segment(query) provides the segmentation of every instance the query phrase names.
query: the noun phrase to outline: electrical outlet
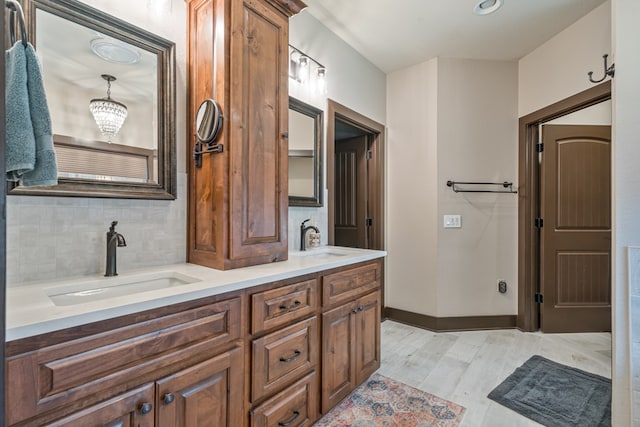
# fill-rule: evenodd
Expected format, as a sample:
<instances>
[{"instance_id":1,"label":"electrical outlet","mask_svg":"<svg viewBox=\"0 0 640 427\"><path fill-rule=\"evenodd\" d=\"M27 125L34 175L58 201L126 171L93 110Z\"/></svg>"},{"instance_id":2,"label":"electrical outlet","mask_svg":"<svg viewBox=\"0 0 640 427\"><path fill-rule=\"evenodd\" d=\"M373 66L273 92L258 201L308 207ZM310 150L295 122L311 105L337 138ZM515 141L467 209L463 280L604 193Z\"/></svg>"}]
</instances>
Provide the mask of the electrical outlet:
<instances>
[{"instance_id":1,"label":"electrical outlet","mask_svg":"<svg viewBox=\"0 0 640 427\"><path fill-rule=\"evenodd\" d=\"M507 292L507 282L503 280L500 280L498 283L498 292L503 294Z\"/></svg>"}]
</instances>

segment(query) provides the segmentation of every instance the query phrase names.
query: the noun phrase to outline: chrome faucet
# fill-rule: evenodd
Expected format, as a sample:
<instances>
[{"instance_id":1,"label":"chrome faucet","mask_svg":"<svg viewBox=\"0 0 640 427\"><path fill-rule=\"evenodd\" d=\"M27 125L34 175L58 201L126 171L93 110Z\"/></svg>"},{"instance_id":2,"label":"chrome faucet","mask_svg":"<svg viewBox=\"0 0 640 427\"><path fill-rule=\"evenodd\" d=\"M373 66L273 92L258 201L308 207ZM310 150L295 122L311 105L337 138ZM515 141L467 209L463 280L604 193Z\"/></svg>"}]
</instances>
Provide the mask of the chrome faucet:
<instances>
[{"instance_id":1,"label":"chrome faucet","mask_svg":"<svg viewBox=\"0 0 640 427\"><path fill-rule=\"evenodd\" d=\"M313 229L316 233L320 232L318 228L317 227L312 225L308 226L305 227L305 223L306 223L311 220L310 219L306 219L301 223L300 228L300 251L305 251L306 249L306 241L305 237L307 232L309 229Z\"/></svg>"},{"instance_id":2,"label":"chrome faucet","mask_svg":"<svg viewBox=\"0 0 640 427\"><path fill-rule=\"evenodd\" d=\"M105 277L117 276L116 255L116 251L117 247L126 247L126 242L124 236L119 233L115 232L115 226L119 223L116 221L112 221L111 226L106 234L106 246L107 250L106 255L106 266Z\"/></svg>"}]
</instances>

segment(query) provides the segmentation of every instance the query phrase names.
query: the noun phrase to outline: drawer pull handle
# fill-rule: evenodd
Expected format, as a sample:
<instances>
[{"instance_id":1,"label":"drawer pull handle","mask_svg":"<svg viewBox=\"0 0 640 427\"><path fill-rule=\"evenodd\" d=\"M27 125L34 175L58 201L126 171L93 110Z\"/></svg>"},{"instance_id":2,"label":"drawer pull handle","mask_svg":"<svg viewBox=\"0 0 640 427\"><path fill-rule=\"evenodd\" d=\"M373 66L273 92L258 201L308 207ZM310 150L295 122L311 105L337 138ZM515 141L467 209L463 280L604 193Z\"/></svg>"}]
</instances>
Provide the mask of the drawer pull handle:
<instances>
[{"instance_id":1,"label":"drawer pull handle","mask_svg":"<svg viewBox=\"0 0 640 427\"><path fill-rule=\"evenodd\" d=\"M294 355L288 358L280 357L279 361L286 363L290 362L298 358L301 354L302 353L298 350L294 350Z\"/></svg>"},{"instance_id":2,"label":"drawer pull handle","mask_svg":"<svg viewBox=\"0 0 640 427\"><path fill-rule=\"evenodd\" d=\"M168 393L164 395L163 399L163 403L165 404L169 404L173 402L175 398L175 395L172 393Z\"/></svg>"},{"instance_id":3,"label":"drawer pull handle","mask_svg":"<svg viewBox=\"0 0 640 427\"><path fill-rule=\"evenodd\" d=\"M293 412L293 417L287 421L280 421L279 420L278 425L284 427L291 425L299 416L300 414L300 412L296 410L294 411Z\"/></svg>"},{"instance_id":4,"label":"drawer pull handle","mask_svg":"<svg viewBox=\"0 0 640 427\"><path fill-rule=\"evenodd\" d=\"M151 412L153 408L153 405L150 403L144 403L140 405L139 410L142 415L145 415Z\"/></svg>"},{"instance_id":5,"label":"drawer pull handle","mask_svg":"<svg viewBox=\"0 0 640 427\"><path fill-rule=\"evenodd\" d=\"M297 300L295 300L293 304L289 306L284 305L280 305L279 308L281 310L289 310L301 305L301 302Z\"/></svg>"}]
</instances>

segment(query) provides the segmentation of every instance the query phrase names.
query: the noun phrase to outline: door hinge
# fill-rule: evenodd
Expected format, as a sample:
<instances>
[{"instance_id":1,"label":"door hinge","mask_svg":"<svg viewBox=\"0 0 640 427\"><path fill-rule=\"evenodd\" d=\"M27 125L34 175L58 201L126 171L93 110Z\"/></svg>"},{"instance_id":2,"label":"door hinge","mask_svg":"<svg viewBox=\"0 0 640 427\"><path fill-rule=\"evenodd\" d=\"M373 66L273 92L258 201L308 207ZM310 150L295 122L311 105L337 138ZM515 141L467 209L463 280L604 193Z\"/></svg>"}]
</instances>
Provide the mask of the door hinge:
<instances>
[{"instance_id":1,"label":"door hinge","mask_svg":"<svg viewBox=\"0 0 640 427\"><path fill-rule=\"evenodd\" d=\"M367 227L371 227L373 224L372 218L366 218L365 223Z\"/></svg>"},{"instance_id":2,"label":"door hinge","mask_svg":"<svg viewBox=\"0 0 640 427\"><path fill-rule=\"evenodd\" d=\"M535 219L534 223L536 228L542 228L543 226L543 219L539 217Z\"/></svg>"},{"instance_id":3,"label":"door hinge","mask_svg":"<svg viewBox=\"0 0 640 427\"><path fill-rule=\"evenodd\" d=\"M542 303L543 303L543 294L539 293L535 293L534 296L534 302L539 304Z\"/></svg>"},{"instance_id":4,"label":"door hinge","mask_svg":"<svg viewBox=\"0 0 640 427\"><path fill-rule=\"evenodd\" d=\"M367 150L366 153L366 159L368 160L372 159L372 152L371 150Z\"/></svg>"},{"instance_id":5,"label":"door hinge","mask_svg":"<svg viewBox=\"0 0 640 427\"><path fill-rule=\"evenodd\" d=\"M536 144L536 152L540 153L543 152L544 148L544 144L543 143L540 143Z\"/></svg>"}]
</instances>

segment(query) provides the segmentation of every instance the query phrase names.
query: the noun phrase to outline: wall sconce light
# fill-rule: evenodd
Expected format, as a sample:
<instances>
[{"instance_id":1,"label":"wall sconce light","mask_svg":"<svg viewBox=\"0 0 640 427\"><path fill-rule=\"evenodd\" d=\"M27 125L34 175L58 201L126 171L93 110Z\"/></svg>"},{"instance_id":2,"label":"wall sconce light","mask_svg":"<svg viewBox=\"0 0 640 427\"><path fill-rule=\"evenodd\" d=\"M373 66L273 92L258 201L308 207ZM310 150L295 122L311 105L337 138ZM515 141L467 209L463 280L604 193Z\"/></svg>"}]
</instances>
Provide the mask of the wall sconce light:
<instances>
[{"instance_id":1,"label":"wall sconce light","mask_svg":"<svg viewBox=\"0 0 640 427\"><path fill-rule=\"evenodd\" d=\"M315 89L321 94L326 94L327 90L326 69L323 65L305 53L289 44L289 56L290 60L289 65L289 77L301 84L312 84Z\"/></svg>"}]
</instances>

